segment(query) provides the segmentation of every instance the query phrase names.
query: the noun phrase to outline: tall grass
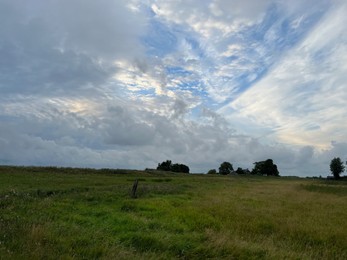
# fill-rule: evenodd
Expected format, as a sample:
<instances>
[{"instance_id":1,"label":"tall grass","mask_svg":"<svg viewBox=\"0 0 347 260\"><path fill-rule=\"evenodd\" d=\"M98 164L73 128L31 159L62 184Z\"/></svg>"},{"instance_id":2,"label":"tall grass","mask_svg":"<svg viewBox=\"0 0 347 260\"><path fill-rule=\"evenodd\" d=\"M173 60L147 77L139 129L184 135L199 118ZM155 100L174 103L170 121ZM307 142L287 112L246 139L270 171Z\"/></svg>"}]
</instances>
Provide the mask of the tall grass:
<instances>
[{"instance_id":1,"label":"tall grass","mask_svg":"<svg viewBox=\"0 0 347 260\"><path fill-rule=\"evenodd\" d=\"M316 180L239 176L232 177L172 174L107 170L43 168L0 167L0 259L42 258L91 259L97 258L112 259L169 259L174 258L201 259L205 258L226 259L347 259L347 186ZM134 179L139 179L138 199L133 199L129 196Z\"/></svg>"}]
</instances>

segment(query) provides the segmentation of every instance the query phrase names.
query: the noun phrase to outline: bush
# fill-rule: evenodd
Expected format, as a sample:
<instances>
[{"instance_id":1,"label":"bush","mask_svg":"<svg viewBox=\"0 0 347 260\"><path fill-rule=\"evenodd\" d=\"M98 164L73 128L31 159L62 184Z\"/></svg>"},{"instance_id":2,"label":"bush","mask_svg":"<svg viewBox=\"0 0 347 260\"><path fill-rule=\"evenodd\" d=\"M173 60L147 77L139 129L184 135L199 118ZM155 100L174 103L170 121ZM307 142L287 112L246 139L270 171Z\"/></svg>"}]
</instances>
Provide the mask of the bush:
<instances>
[{"instance_id":1,"label":"bush","mask_svg":"<svg viewBox=\"0 0 347 260\"><path fill-rule=\"evenodd\" d=\"M216 169L212 169L208 171L207 174L217 174L217 173Z\"/></svg>"}]
</instances>

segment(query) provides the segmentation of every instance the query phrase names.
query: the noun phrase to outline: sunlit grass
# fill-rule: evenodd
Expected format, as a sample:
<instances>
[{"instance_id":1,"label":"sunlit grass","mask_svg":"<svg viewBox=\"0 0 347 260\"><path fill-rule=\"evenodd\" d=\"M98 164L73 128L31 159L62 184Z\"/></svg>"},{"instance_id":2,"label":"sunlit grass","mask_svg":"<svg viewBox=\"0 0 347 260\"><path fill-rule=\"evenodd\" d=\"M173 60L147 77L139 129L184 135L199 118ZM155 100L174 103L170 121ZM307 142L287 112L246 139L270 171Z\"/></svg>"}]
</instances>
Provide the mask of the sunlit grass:
<instances>
[{"instance_id":1,"label":"sunlit grass","mask_svg":"<svg viewBox=\"0 0 347 260\"><path fill-rule=\"evenodd\" d=\"M347 185L317 180L274 178L246 176L196 176L190 175L121 171L80 169L32 168L0 167L0 259L44 258L89 259L99 258L112 259L165 259L176 258L199 259L207 258L224 259L347 259ZM138 198L133 200L129 195L134 179L139 179Z\"/></svg>"}]
</instances>

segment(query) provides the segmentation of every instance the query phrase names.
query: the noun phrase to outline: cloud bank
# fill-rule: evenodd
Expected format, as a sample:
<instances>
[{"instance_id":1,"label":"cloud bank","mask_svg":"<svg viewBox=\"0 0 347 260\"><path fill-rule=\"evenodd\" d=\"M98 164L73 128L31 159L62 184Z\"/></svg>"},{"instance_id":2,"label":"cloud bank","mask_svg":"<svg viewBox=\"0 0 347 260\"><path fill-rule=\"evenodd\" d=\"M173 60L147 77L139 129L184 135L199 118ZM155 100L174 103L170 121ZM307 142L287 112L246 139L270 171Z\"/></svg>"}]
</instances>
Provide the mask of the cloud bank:
<instances>
[{"instance_id":1,"label":"cloud bank","mask_svg":"<svg viewBox=\"0 0 347 260\"><path fill-rule=\"evenodd\" d=\"M0 149L0 164L132 168L140 169L156 167L157 163L167 159L189 165L193 172L206 172L226 160L238 167L252 168L252 162L272 158L277 164L282 175L316 176L329 174L329 161L336 156L347 159L347 141L345 121L347 114L344 104L346 99L347 46L346 19L347 5L342 1L289 1L273 0L251 1L197 0L181 1L150 0L112 1L20 1L0 0Z\"/></svg>"}]
</instances>

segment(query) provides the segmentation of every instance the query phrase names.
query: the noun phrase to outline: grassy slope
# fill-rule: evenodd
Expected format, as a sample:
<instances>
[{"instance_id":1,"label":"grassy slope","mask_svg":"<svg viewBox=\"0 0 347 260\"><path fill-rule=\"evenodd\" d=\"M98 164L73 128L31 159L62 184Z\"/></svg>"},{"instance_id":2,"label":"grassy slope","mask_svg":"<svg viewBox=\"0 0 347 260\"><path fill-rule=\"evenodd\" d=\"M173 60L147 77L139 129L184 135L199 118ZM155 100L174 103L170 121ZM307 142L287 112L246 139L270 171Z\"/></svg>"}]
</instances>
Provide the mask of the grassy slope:
<instances>
[{"instance_id":1,"label":"grassy slope","mask_svg":"<svg viewBox=\"0 0 347 260\"><path fill-rule=\"evenodd\" d=\"M154 174L124 171L119 172L76 169L30 168L0 167L0 259L19 258L33 259L42 258L77 258L158 259L181 258L274 259L347 259L347 182L328 182L313 180L259 177L199 176L172 174ZM140 179L137 199L131 199L129 193L133 182L136 177Z\"/></svg>"}]
</instances>

